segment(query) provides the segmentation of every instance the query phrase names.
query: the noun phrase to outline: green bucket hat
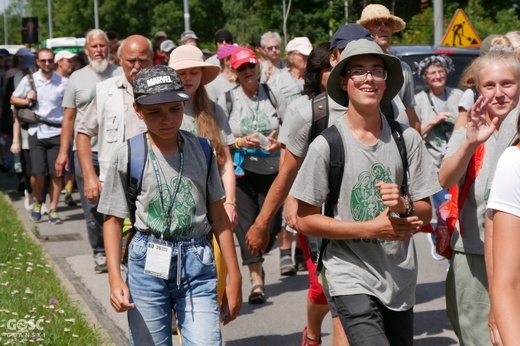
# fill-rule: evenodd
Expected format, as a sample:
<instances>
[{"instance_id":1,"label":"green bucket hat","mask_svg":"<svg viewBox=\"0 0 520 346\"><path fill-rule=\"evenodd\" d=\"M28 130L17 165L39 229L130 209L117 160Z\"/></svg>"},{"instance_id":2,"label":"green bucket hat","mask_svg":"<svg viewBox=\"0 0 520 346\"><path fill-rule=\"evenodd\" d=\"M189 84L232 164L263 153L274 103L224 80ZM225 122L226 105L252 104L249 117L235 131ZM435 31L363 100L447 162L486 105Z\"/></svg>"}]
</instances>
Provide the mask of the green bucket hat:
<instances>
[{"instance_id":1,"label":"green bucket hat","mask_svg":"<svg viewBox=\"0 0 520 346\"><path fill-rule=\"evenodd\" d=\"M340 61L332 70L327 83L327 92L332 99L339 104L344 106L348 106L349 98L348 93L340 88L340 77L343 73L346 66L351 58L360 55L373 55L382 59L387 70L386 89L380 103L381 106L388 104L399 92L404 82L403 74L400 61L397 57L384 53L380 47L376 42L364 39L361 39L351 42L346 46L340 57Z\"/></svg>"}]
</instances>

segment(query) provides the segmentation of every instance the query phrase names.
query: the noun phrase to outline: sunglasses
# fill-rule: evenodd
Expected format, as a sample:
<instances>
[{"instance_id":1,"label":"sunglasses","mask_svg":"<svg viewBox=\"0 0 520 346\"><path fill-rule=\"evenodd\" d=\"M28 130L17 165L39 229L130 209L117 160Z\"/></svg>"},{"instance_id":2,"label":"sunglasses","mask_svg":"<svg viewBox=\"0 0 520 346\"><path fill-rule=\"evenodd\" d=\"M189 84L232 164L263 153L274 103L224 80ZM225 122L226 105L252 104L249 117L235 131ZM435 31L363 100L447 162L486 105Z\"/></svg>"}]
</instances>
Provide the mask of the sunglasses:
<instances>
[{"instance_id":1,"label":"sunglasses","mask_svg":"<svg viewBox=\"0 0 520 346\"><path fill-rule=\"evenodd\" d=\"M43 63L46 64L44 63L49 63L49 64L54 62L54 59L52 58L50 59L38 59L38 61Z\"/></svg>"},{"instance_id":2,"label":"sunglasses","mask_svg":"<svg viewBox=\"0 0 520 346\"><path fill-rule=\"evenodd\" d=\"M256 68L256 64L252 63L247 63L249 64L244 64L237 68L236 70L239 72L243 72L246 68L248 69L252 69Z\"/></svg>"},{"instance_id":3,"label":"sunglasses","mask_svg":"<svg viewBox=\"0 0 520 346\"><path fill-rule=\"evenodd\" d=\"M270 46L265 48L269 51L276 50L280 50L280 46L278 45L273 45L275 46Z\"/></svg>"},{"instance_id":4,"label":"sunglasses","mask_svg":"<svg viewBox=\"0 0 520 346\"><path fill-rule=\"evenodd\" d=\"M222 39L220 40L215 41L220 44L225 43L223 42L230 43L232 42L225 39Z\"/></svg>"}]
</instances>

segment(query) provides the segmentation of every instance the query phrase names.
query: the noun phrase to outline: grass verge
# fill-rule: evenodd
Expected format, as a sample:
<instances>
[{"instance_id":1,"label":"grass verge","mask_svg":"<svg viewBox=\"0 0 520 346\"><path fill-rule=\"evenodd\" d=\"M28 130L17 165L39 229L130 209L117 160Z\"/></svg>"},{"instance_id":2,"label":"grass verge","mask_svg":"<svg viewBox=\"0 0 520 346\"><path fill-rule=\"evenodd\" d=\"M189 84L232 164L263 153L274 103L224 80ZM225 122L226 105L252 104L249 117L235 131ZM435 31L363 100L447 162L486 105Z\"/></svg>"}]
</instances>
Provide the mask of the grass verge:
<instances>
[{"instance_id":1,"label":"grass verge","mask_svg":"<svg viewBox=\"0 0 520 346\"><path fill-rule=\"evenodd\" d=\"M72 301L67 291L45 257L40 245L33 240L26 232L16 212L6 198L0 191L0 345L18 345L23 344L46 345L101 345L106 343L99 331L89 324L79 308L77 302Z\"/></svg>"}]
</instances>

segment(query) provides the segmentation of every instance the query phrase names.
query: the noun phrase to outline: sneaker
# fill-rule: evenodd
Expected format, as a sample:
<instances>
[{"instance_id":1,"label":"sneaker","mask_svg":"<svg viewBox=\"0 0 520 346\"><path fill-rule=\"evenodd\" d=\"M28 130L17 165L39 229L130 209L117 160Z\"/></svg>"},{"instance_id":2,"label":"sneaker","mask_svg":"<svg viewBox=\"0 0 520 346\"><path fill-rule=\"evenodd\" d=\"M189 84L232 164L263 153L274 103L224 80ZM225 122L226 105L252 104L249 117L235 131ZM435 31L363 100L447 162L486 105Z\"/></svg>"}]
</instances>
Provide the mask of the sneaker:
<instances>
[{"instance_id":1,"label":"sneaker","mask_svg":"<svg viewBox=\"0 0 520 346\"><path fill-rule=\"evenodd\" d=\"M31 193L29 193L25 188L24 193L24 206L26 210L32 210L33 206L33 194Z\"/></svg>"},{"instance_id":2,"label":"sneaker","mask_svg":"<svg viewBox=\"0 0 520 346\"><path fill-rule=\"evenodd\" d=\"M49 222L52 224L62 224L63 222L63 221L58 215L57 211L55 210L51 210L48 215L49 217Z\"/></svg>"},{"instance_id":3,"label":"sneaker","mask_svg":"<svg viewBox=\"0 0 520 346\"><path fill-rule=\"evenodd\" d=\"M31 213L31 217L33 222L36 223L40 221L42 213L41 212L42 206L42 202L33 202L33 205Z\"/></svg>"},{"instance_id":4,"label":"sneaker","mask_svg":"<svg viewBox=\"0 0 520 346\"><path fill-rule=\"evenodd\" d=\"M44 203L42 203L41 209L41 213L42 215L46 215L50 213L48 212L50 211L46 204Z\"/></svg>"},{"instance_id":5,"label":"sneaker","mask_svg":"<svg viewBox=\"0 0 520 346\"><path fill-rule=\"evenodd\" d=\"M95 266L95 270L94 268L96 274L105 273L107 273L108 270L107 269L106 258L104 253L99 252L94 255Z\"/></svg>"},{"instance_id":6,"label":"sneaker","mask_svg":"<svg viewBox=\"0 0 520 346\"><path fill-rule=\"evenodd\" d=\"M296 270L294 266L290 255L288 256L284 256L280 258L280 275L285 276L291 276L296 275Z\"/></svg>"},{"instance_id":7,"label":"sneaker","mask_svg":"<svg viewBox=\"0 0 520 346\"><path fill-rule=\"evenodd\" d=\"M67 206L72 207L77 205L77 203L73 200L72 196L72 192L70 190L66 190L64 201Z\"/></svg>"}]
</instances>

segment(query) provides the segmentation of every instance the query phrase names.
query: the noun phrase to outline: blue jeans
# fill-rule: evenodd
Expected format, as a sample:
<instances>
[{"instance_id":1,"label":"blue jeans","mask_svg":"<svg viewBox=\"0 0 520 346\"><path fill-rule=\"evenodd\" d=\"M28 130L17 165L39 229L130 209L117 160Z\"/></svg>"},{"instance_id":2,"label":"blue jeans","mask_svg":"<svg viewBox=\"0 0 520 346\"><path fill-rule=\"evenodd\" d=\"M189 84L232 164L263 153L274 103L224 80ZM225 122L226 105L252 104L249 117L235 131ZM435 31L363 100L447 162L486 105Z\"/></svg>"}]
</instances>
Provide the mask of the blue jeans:
<instances>
[{"instance_id":1,"label":"blue jeans","mask_svg":"<svg viewBox=\"0 0 520 346\"><path fill-rule=\"evenodd\" d=\"M176 312L177 324L181 332L183 346L202 345L200 346L221 345L222 341L219 323L220 312L217 302L217 293L216 289L217 277L214 257L210 242L205 236L192 239L178 240L165 243L173 247L168 281L160 278L145 274L144 270L147 254L147 247L149 240L155 239L154 235L137 232L131 242L129 249L128 272L128 283L131 299L135 304L135 308L128 310L128 318L130 330L130 345L172 345L172 308ZM176 284L180 274L180 286ZM180 255L180 268L177 266Z\"/></svg>"}]
</instances>

